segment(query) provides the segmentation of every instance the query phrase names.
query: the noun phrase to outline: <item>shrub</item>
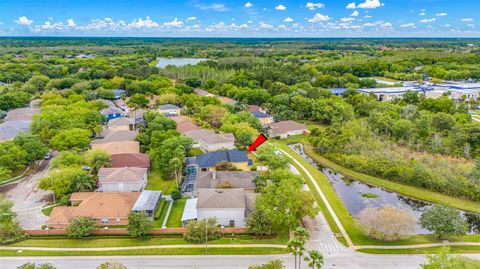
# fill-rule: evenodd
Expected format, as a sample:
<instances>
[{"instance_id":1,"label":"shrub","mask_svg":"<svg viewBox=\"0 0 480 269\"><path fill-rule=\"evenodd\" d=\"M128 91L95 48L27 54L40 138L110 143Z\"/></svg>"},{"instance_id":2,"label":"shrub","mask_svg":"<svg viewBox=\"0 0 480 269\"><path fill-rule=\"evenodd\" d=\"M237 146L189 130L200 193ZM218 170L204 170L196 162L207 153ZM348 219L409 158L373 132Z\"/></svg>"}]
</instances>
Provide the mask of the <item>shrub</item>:
<instances>
[{"instance_id":1,"label":"shrub","mask_svg":"<svg viewBox=\"0 0 480 269\"><path fill-rule=\"evenodd\" d=\"M207 232L207 240L210 241L218 239L222 236L217 230L217 223L215 218L211 218L207 220L195 221L191 221L186 225L187 230L183 238L188 242L193 243L205 243L205 236Z\"/></svg>"},{"instance_id":2,"label":"shrub","mask_svg":"<svg viewBox=\"0 0 480 269\"><path fill-rule=\"evenodd\" d=\"M74 219L70 225L68 226L66 230L69 237L78 238L87 237L91 235L91 234L97 227L95 220L89 217L80 217L75 219Z\"/></svg>"}]
</instances>

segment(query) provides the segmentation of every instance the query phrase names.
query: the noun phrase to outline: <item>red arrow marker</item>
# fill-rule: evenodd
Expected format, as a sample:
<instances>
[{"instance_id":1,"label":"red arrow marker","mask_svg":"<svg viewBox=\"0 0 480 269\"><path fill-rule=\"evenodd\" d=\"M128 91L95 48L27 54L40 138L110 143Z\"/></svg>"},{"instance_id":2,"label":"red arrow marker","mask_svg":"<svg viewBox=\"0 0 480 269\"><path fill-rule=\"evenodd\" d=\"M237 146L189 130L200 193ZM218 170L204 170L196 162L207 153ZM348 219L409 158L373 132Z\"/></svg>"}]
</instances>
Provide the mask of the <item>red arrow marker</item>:
<instances>
[{"instance_id":1,"label":"red arrow marker","mask_svg":"<svg viewBox=\"0 0 480 269\"><path fill-rule=\"evenodd\" d=\"M262 133L261 133L252 144L248 147L248 151L253 152L258 147L266 141L267 141L268 138Z\"/></svg>"}]
</instances>

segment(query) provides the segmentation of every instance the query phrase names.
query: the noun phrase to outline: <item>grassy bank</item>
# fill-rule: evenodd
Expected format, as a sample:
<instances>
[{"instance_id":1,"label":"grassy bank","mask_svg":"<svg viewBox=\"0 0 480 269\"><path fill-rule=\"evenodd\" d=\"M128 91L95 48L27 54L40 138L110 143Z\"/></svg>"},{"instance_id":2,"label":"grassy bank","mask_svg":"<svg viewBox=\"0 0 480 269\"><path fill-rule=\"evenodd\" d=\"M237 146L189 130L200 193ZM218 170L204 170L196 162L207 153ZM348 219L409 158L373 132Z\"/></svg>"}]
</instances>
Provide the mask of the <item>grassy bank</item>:
<instances>
[{"instance_id":1,"label":"grassy bank","mask_svg":"<svg viewBox=\"0 0 480 269\"><path fill-rule=\"evenodd\" d=\"M326 176L297 154L287 146L289 143L298 142L308 143L307 138L301 136L297 137L292 137L285 140L275 141L271 142L288 153L305 167L314 178L329 202L340 221L354 243L356 245L406 245L415 244L436 243L441 242L432 235L420 235L410 236L398 241L389 242L374 240L365 235L361 227L350 214L343 204L341 200L336 193L335 190L326 177ZM322 212L326 218L333 232L337 233L339 230L325 206L316 191L314 191L318 203ZM450 241L463 241L476 242L480 239L480 235L468 235L454 238ZM302 174L312 190L315 190L307 176L297 167L297 168ZM340 242L344 243L343 238L338 238Z\"/></svg>"},{"instance_id":2,"label":"grassy bank","mask_svg":"<svg viewBox=\"0 0 480 269\"><path fill-rule=\"evenodd\" d=\"M202 245L197 248L179 248L157 249L134 249L110 251L49 251L25 250L20 252L15 250L0 250L0 256L16 256L20 257L37 256L114 256L137 255L205 255L205 249ZM272 254L280 254L289 253L286 248L280 248L243 247L235 247L229 248L221 247L223 248L208 247L208 255L242 255L253 254L257 255Z\"/></svg>"}]
</instances>

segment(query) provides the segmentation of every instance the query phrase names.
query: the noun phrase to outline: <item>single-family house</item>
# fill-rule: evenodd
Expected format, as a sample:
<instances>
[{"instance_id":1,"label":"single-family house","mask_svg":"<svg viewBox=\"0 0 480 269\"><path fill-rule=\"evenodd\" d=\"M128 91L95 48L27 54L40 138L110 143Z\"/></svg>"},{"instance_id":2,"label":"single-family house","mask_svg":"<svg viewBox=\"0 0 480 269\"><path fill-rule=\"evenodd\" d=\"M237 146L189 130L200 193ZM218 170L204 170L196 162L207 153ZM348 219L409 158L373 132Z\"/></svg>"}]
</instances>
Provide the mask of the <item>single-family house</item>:
<instances>
[{"instance_id":1,"label":"single-family house","mask_svg":"<svg viewBox=\"0 0 480 269\"><path fill-rule=\"evenodd\" d=\"M29 131L31 121L19 120L14 120L10 121L4 122L0 124L0 141L12 140L13 139L20 133L24 133Z\"/></svg>"},{"instance_id":2,"label":"single-family house","mask_svg":"<svg viewBox=\"0 0 480 269\"><path fill-rule=\"evenodd\" d=\"M181 123L177 123L176 129L178 133L184 134L191 131L197 130L201 130L202 129L193 123L191 122L179 122Z\"/></svg>"},{"instance_id":3,"label":"single-family house","mask_svg":"<svg viewBox=\"0 0 480 269\"><path fill-rule=\"evenodd\" d=\"M195 121L191 117L187 116L171 116L173 117L168 117L173 120L178 124L181 123L191 122L189 123L194 123Z\"/></svg>"},{"instance_id":4,"label":"single-family house","mask_svg":"<svg viewBox=\"0 0 480 269\"><path fill-rule=\"evenodd\" d=\"M122 130L118 131L114 131L112 132L107 130L101 134L105 136L101 139L93 140L90 145L97 144L124 141L135 141L137 134L138 136L138 131Z\"/></svg>"},{"instance_id":5,"label":"single-family house","mask_svg":"<svg viewBox=\"0 0 480 269\"><path fill-rule=\"evenodd\" d=\"M78 192L72 194L70 198L72 206L62 206L54 207L47 222L47 226L52 229L59 229L66 228L75 219L81 217L90 217L94 219L99 226L121 226L128 225L128 216L140 195L140 192L114 192L110 193L98 192Z\"/></svg>"},{"instance_id":6,"label":"single-family house","mask_svg":"<svg viewBox=\"0 0 480 269\"><path fill-rule=\"evenodd\" d=\"M274 122L274 117L266 113L260 112L252 112L252 115L258 119L261 123L263 125L265 125L270 124Z\"/></svg>"},{"instance_id":7,"label":"single-family house","mask_svg":"<svg viewBox=\"0 0 480 269\"><path fill-rule=\"evenodd\" d=\"M231 98L222 96L218 96L218 98L222 104L225 104L234 105L238 102L237 101Z\"/></svg>"},{"instance_id":8,"label":"single-family house","mask_svg":"<svg viewBox=\"0 0 480 269\"><path fill-rule=\"evenodd\" d=\"M286 120L288 121L282 121L276 122L269 124L266 125L267 130L269 135L273 137L286 138L293 135L298 135L303 134L308 132L308 129L306 125L290 120Z\"/></svg>"},{"instance_id":9,"label":"single-family house","mask_svg":"<svg viewBox=\"0 0 480 269\"><path fill-rule=\"evenodd\" d=\"M117 154L134 153L139 153L140 151L140 146L138 141L116 141L114 142L103 143L97 144L92 144L91 147L93 149L101 149L105 151L111 155Z\"/></svg>"},{"instance_id":10,"label":"single-family house","mask_svg":"<svg viewBox=\"0 0 480 269\"><path fill-rule=\"evenodd\" d=\"M246 192L255 192L256 186L255 179L259 172L247 171L213 171L203 172L201 171L196 174L195 185L195 190L197 191L204 188L242 188Z\"/></svg>"},{"instance_id":11,"label":"single-family house","mask_svg":"<svg viewBox=\"0 0 480 269\"><path fill-rule=\"evenodd\" d=\"M253 164L251 160L249 160L246 152L238 150L226 150L228 151L223 151L209 152L204 154L200 154L195 157L196 161L196 166L197 164L200 171L214 171L217 164L221 162L227 162L231 163L240 170L244 171L248 171L250 166Z\"/></svg>"},{"instance_id":12,"label":"single-family house","mask_svg":"<svg viewBox=\"0 0 480 269\"><path fill-rule=\"evenodd\" d=\"M175 105L171 104L162 104L164 105L159 105L157 110L158 112L163 114L166 116L176 116L180 115L181 108Z\"/></svg>"},{"instance_id":13,"label":"single-family house","mask_svg":"<svg viewBox=\"0 0 480 269\"><path fill-rule=\"evenodd\" d=\"M135 167L108 168L107 168L103 167L98 170L98 190L104 192L135 192L142 191L146 185L147 181L147 174L148 170L147 168Z\"/></svg>"},{"instance_id":14,"label":"single-family house","mask_svg":"<svg viewBox=\"0 0 480 269\"><path fill-rule=\"evenodd\" d=\"M134 129L135 123L135 119L133 118L119 117L121 118L115 118L111 120L108 121L107 125L107 129L110 131L117 131L128 130L133 131Z\"/></svg>"},{"instance_id":15,"label":"single-family house","mask_svg":"<svg viewBox=\"0 0 480 269\"><path fill-rule=\"evenodd\" d=\"M195 94L199 95L197 96L210 97L215 97L215 95L208 92L208 91L198 88L197 88L195 89L194 90Z\"/></svg>"},{"instance_id":16,"label":"single-family house","mask_svg":"<svg viewBox=\"0 0 480 269\"><path fill-rule=\"evenodd\" d=\"M200 129L196 130L193 130L182 133L186 136L190 137L196 143L192 146L199 148L204 152L208 152L220 150L228 150L235 149L235 144L234 146L235 138L232 133L222 133L218 134L208 129Z\"/></svg>"},{"instance_id":17,"label":"single-family house","mask_svg":"<svg viewBox=\"0 0 480 269\"><path fill-rule=\"evenodd\" d=\"M117 168L122 167L138 167L150 169L150 158L148 154L138 153L126 153L124 154L117 154L111 155L111 167Z\"/></svg>"},{"instance_id":18,"label":"single-family house","mask_svg":"<svg viewBox=\"0 0 480 269\"><path fill-rule=\"evenodd\" d=\"M108 121L125 116L124 111L119 108L115 107L108 107L106 108L101 110L100 112L106 119Z\"/></svg>"},{"instance_id":19,"label":"single-family house","mask_svg":"<svg viewBox=\"0 0 480 269\"><path fill-rule=\"evenodd\" d=\"M197 215L196 220L203 220L211 218L216 218L217 222L219 225L235 227L245 227L246 203L244 190L240 188L230 189L216 189L210 188L208 189L199 189L196 206Z\"/></svg>"},{"instance_id":20,"label":"single-family house","mask_svg":"<svg viewBox=\"0 0 480 269\"><path fill-rule=\"evenodd\" d=\"M24 108L19 108L8 111L6 116L3 121L5 122L12 121L32 121L34 115L40 113L40 109L38 108L34 108L26 107Z\"/></svg>"},{"instance_id":21,"label":"single-family house","mask_svg":"<svg viewBox=\"0 0 480 269\"><path fill-rule=\"evenodd\" d=\"M249 105L249 112L253 113L254 112L258 112L267 113L266 109L259 107L261 106L253 105Z\"/></svg>"},{"instance_id":22,"label":"single-family house","mask_svg":"<svg viewBox=\"0 0 480 269\"><path fill-rule=\"evenodd\" d=\"M150 218L154 218L156 212L160 203L160 202L162 195L162 191L157 191L145 190L141 192L140 196L137 200L133 207L132 211L137 212L146 212L147 214Z\"/></svg>"}]
</instances>

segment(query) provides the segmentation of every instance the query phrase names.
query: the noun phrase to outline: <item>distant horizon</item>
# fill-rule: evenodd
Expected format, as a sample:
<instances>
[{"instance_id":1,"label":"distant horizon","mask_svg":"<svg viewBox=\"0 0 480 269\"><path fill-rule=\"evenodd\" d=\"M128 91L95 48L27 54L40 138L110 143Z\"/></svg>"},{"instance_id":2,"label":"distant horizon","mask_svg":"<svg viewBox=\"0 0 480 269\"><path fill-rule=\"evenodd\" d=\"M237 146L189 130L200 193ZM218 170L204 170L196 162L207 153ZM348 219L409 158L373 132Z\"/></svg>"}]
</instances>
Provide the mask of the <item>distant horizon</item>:
<instances>
[{"instance_id":1,"label":"distant horizon","mask_svg":"<svg viewBox=\"0 0 480 269\"><path fill-rule=\"evenodd\" d=\"M0 23L0 36L47 36L156 37L320 37L463 37L480 37L479 15L480 1L474 0L458 0L454 1L438 0L421 1L417 0L233 0L180 0L176 1L154 0L81 0L60 1L52 0L1 0L0 5L1 14Z\"/></svg>"},{"instance_id":2,"label":"distant horizon","mask_svg":"<svg viewBox=\"0 0 480 269\"><path fill-rule=\"evenodd\" d=\"M144 38L151 39L305 39L309 40L322 39L467 39L480 40L480 37L450 36L427 37L409 36L401 36L397 37L391 36L383 36L374 37L376 36L352 37L342 36L334 37L336 36L324 37L304 37L300 36L296 37L274 36L261 37L255 36L44 36L40 35L38 36L0 36L0 39L9 38L67 38L103 38L126 39L140 39Z\"/></svg>"}]
</instances>

